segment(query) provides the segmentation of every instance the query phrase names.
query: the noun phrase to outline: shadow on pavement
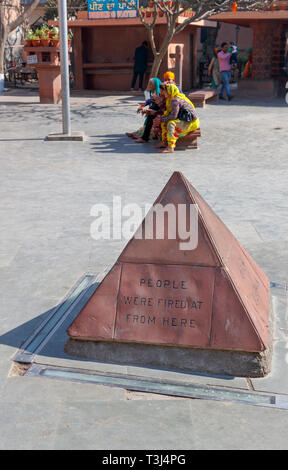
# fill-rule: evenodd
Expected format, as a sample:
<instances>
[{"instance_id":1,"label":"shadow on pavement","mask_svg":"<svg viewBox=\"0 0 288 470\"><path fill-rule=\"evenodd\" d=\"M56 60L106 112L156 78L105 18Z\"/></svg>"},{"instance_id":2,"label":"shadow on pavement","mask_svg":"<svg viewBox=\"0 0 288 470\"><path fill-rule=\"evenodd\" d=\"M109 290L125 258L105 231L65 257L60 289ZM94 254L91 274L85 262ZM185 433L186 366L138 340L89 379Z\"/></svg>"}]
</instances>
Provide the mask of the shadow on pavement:
<instances>
[{"instance_id":1,"label":"shadow on pavement","mask_svg":"<svg viewBox=\"0 0 288 470\"><path fill-rule=\"evenodd\" d=\"M108 135L100 135L90 136L90 139L100 139L96 142L91 142L91 147L97 152L107 153L136 154L136 153L141 154L145 153L146 154L160 155L158 151L155 147L158 141L151 141L146 144L140 143L135 143L134 140L128 137L124 134L112 134Z\"/></svg>"}]
</instances>

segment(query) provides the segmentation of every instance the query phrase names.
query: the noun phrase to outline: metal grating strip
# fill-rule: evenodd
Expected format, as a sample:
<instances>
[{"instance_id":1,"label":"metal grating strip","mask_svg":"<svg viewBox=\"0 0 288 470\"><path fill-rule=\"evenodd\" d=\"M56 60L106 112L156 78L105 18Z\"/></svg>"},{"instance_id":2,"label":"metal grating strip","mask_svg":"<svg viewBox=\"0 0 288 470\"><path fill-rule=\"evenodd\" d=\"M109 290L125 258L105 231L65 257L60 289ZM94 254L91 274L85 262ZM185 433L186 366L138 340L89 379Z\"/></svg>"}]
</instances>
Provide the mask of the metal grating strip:
<instances>
[{"instance_id":1,"label":"metal grating strip","mask_svg":"<svg viewBox=\"0 0 288 470\"><path fill-rule=\"evenodd\" d=\"M13 358L14 361L27 363L32 362L33 358L47 343L51 337L71 312L74 307L79 304L81 300L88 301L92 294L96 289L98 285L95 275L84 275L67 295L59 305L55 307L50 314L24 343Z\"/></svg>"},{"instance_id":2,"label":"metal grating strip","mask_svg":"<svg viewBox=\"0 0 288 470\"><path fill-rule=\"evenodd\" d=\"M129 390L137 391L189 398L207 399L211 400L235 402L252 405L284 409L288 410L288 395L279 395L262 392L263 393L247 391L242 389L238 389L178 382L157 380L130 375L102 373L100 372L95 373L90 371L84 372L75 369L63 368L33 364L24 376L40 376L46 378L78 382L84 382L99 385L122 388Z\"/></svg>"}]
</instances>

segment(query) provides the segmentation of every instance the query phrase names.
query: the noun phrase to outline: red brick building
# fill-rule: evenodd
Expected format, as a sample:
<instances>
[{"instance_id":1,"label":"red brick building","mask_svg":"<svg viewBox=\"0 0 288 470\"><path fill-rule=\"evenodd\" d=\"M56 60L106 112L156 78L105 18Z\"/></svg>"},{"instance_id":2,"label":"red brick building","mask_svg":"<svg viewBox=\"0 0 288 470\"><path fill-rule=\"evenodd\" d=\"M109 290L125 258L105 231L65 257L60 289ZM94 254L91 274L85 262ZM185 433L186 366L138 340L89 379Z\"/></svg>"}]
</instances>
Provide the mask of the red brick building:
<instances>
[{"instance_id":1,"label":"red brick building","mask_svg":"<svg viewBox=\"0 0 288 470\"><path fill-rule=\"evenodd\" d=\"M90 20L86 11L79 12L77 20L68 22L68 26L72 30L74 38L74 59L75 81L76 89L119 90L125 91L130 89L133 72L133 61L135 48L141 44L144 40L148 40L148 30L144 27L139 18ZM197 73L197 32L202 26L215 27L215 22L206 20L191 24L173 38L169 46L168 53L164 59L160 69L159 76L160 78L167 69L177 71L175 59L176 46L180 46L183 58L182 81L183 90L189 90L196 83ZM158 17L154 31L157 46L165 35L166 25L166 18ZM144 85L146 85L151 68L152 54L150 54L150 66L147 71ZM180 17L179 22L186 19Z\"/></svg>"},{"instance_id":2,"label":"red brick building","mask_svg":"<svg viewBox=\"0 0 288 470\"><path fill-rule=\"evenodd\" d=\"M285 10L280 10L280 5L284 2L274 2L277 6L277 10L241 12L220 14L212 17L213 21L218 21L253 28L253 51L252 56L251 79L241 81L240 86L252 88L256 90L260 90L273 95L283 93L283 88L287 80L287 49L288 27L288 2Z\"/></svg>"}]
</instances>

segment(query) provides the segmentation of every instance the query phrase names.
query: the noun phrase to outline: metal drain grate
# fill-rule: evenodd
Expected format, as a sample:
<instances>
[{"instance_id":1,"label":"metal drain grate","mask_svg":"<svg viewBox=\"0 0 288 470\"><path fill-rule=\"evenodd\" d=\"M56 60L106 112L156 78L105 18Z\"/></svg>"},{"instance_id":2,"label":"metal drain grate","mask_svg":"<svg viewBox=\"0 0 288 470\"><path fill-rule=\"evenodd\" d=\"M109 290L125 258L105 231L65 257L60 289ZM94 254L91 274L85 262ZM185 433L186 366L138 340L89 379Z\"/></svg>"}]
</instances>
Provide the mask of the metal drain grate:
<instances>
[{"instance_id":1,"label":"metal drain grate","mask_svg":"<svg viewBox=\"0 0 288 470\"><path fill-rule=\"evenodd\" d=\"M49 315L24 343L13 358L14 361L28 363L32 362L34 357L47 343L51 337L64 321L77 304L78 311L86 303L98 286L97 277L94 275L84 275L67 295L59 305L55 307Z\"/></svg>"},{"instance_id":2,"label":"metal drain grate","mask_svg":"<svg viewBox=\"0 0 288 470\"><path fill-rule=\"evenodd\" d=\"M251 392L240 389L211 386L172 381L155 380L151 378L145 378L131 375L115 374L88 371L84 372L76 369L63 368L33 364L26 373L25 376L40 376L46 378L87 383L122 388L128 390L182 397L234 402L259 406L288 409L288 395L279 395L268 393Z\"/></svg>"}]
</instances>

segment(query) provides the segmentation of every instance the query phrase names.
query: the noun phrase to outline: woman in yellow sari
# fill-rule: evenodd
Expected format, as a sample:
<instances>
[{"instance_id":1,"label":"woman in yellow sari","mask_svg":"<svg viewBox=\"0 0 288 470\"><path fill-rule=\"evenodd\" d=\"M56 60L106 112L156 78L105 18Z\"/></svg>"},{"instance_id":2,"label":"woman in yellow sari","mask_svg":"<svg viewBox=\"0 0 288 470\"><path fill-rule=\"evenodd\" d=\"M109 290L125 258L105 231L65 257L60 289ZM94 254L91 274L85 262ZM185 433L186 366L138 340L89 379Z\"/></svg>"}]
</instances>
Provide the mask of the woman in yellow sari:
<instances>
[{"instance_id":1,"label":"woman in yellow sari","mask_svg":"<svg viewBox=\"0 0 288 470\"><path fill-rule=\"evenodd\" d=\"M199 128L200 123L193 104L184 94L180 92L176 85L171 83L160 85L160 94L166 101L166 109L163 116L161 117L162 141L157 147L161 148L160 153L172 153L174 150L178 139Z\"/></svg>"}]
</instances>

